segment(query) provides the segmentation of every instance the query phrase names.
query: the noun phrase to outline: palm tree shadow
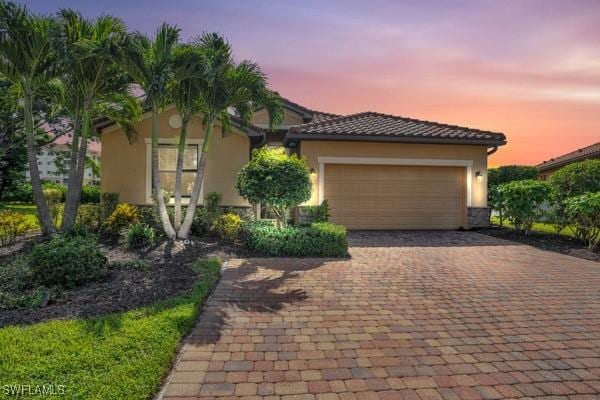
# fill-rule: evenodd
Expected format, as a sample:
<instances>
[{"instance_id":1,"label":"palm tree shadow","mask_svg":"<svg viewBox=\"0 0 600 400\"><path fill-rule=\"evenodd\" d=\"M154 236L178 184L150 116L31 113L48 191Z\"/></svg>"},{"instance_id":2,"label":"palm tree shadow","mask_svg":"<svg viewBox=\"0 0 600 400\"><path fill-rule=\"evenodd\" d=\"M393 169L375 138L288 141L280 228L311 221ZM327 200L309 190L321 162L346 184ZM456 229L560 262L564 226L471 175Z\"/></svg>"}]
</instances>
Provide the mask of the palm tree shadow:
<instances>
[{"instance_id":1,"label":"palm tree shadow","mask_svg":"<svg viewBox=\"0 0 600 400\"><path fill-rule=\"evenodd\" d=\"M294 281L298 279L303 271L307 271L322 266L328 259L258 259L245 259L239 266L226 269L216 290L215 291L188 341L191 344L214 344L218 342L224 330L228 325L228 318L235 314L236 318L240 316L245 319L261 321L263 317L279 312L287 305L304 301L309 297L303 288L294 287Z\"/></svg>"}]
</instances>

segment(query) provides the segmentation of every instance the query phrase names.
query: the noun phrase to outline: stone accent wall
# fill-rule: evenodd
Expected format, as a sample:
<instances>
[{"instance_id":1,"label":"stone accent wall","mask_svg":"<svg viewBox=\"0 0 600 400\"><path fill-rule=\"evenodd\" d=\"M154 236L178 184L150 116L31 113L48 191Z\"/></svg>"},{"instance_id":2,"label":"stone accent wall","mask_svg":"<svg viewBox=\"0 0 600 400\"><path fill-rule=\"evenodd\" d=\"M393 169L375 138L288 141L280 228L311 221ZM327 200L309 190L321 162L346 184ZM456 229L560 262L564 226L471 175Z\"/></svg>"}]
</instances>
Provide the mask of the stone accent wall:
<instances>
[{"instance_id":1,"label":"stone accent wall","mask_svg":"<svg viewBox=\"0 0 600 400\"><path fill-rule=\"evenodd\" d=\"M491 210L487 207L468 207L467 212L467 222L469 228L488 227L490 223L490 216Z\"/></svg>"}]
</instances>

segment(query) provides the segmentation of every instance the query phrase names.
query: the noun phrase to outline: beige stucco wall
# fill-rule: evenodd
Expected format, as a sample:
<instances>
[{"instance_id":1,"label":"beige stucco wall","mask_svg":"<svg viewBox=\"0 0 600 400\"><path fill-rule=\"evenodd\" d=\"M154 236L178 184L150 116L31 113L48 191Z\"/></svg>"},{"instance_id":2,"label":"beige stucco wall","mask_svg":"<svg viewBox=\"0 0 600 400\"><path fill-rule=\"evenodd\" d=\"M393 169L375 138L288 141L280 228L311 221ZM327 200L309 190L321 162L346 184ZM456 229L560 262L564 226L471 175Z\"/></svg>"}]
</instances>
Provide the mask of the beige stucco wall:
<instances>
[{"instance_id":1,"label":"beige stucco wall","mask_svg":"<svg viewBox=\"0 0 600 400\"><path fill-rule=\"evenodd\" d=\"M103 132L101 141L102 145L101 184L102 191L109 192L118 192L120 196L120 201L135 204L149 204L146 197L147 174L146 167L147 147L145 139L151 138L151 118L145 118L135 126L138 133L137 140L130 144L121 129L109 128ZM235 187L238 171L249 161L249 140L245 134L237 129L223 137L219 125L214 130L213 138L208 156L203 189L204 194L213 191L221 193L223 197L222 204L228 206L248 206L247 202L239 196ZM179 129L174 129L169 126L168 118L178 112L172 106L159 115L159 138L164 139L176 139L179 135ZM194 121L189 125L188 136L190 140L204 139L204 132L200 121Z\"/></svg>"},{"instance_id":2,"label":"beige stucco wall","mask_svg":"<svg viewBox=\"0 0 600 400\"><path fill-rule=\"evenodd\" d=\"M313 194L308 204L318 204L318 196L319 170L318 157L361 157L427 159L462 160L472 160L471 178L471 207L487 207L487 147L483 146L453 145L423 144L355 142L327 141L303 141L300 146L300 154L306 158L310 168L316 172L312 175L313 185ZM479 181L474 177L478 170L482 173L483 179Z\"/></svg>"}]
</instances>

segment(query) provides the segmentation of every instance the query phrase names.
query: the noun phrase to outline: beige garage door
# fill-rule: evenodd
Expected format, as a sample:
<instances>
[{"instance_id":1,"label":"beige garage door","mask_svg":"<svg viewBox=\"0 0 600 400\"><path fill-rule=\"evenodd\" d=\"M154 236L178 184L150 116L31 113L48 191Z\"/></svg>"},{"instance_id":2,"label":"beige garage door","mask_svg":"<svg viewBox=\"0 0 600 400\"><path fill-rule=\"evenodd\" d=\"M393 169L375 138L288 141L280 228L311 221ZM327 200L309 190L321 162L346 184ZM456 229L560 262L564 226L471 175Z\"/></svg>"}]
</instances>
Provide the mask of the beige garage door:
<instances>
[{"instance_id":1,"label":"beige garage door","mask_svg":"<svg viewBox=\"0 0 600 400\"><path fill-rule=\"evenodd\" d=\"M414 166L326 164L324 178L324 198L328 200L331 208L331 221L345 226L350 229L455 229L463 226L466 210L465 167L436 167Z\"/></svg>"}]
</instances>

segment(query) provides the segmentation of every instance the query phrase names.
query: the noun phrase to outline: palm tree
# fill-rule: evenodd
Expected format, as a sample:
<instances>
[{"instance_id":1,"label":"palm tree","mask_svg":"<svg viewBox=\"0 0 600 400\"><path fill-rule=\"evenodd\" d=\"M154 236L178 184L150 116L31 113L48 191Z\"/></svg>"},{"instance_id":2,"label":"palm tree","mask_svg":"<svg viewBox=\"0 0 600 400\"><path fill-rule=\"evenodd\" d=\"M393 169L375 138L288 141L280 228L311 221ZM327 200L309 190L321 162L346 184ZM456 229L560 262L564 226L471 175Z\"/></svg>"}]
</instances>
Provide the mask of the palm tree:
<instances>
[{"instance_id":1,"label":"palm tree","mask_svg":"<svg viewBox=\"0 0 600 400\"><path fill-rule=\"evenodd\" d=\"M180 229L182 221L182 209L181 205L182 195L182 181L184 158L184 153L186 148L187 132L189 123L193 117L197 116L200 110L200 104L198 100L201 88L200 83L202 76L204 61L202 50L199 46L185 44L177 47L174 54L174 84L171 90L173 100L182 120L179 139L177 156L175 180L174 201L175 199L173 224L176 231Z\"/></svg>"},{"instance_id":2,"label":"palm tree","mask_svg":"<svg viewBox=\"0 0 600 400\"><path fill-rule=\"evenodd\" d=\"M168 90L173 80L173 53L179 39L179 28L163 23L158 29L152 41L142 34L138 33L129 36L128 44L122 48L119 54L119 61L122 66L145 92L146 102L150 105L152 114L152 161L152 174L153 194L158 210L158 214L166 236L172 240L177 236L170 221L163 196L158 166L158 114L168 101Z\"/></svg>"},{"instance_id":3,"label":"palm tree","mask_svg":"<svg viewBox=\"0 0 600 400\"><path fill-rule=\"evenodd\" d=\"M283 119L283 113L280 98L268 88L267 78L258 65L249 61L243 61L236 65L233 59L230 44L217 33L206 33L195 39L194 43L202 49L203 60L202 77L199 81L200 89L198 100L199 106L205 131L205 136L201 155L198 163L189 205L182 225L177 234L179 238L184 239L188 236L193 220L203 180L206 163L206 157L210 150L214 123L218 118L221 122L224 134L230 129L233 117L229 110L234 111L238 119L244 124L249 124L253 112L261 108L265 108L269 116L269 126L272 127L281 123Z\"/></svg>"},{"instance_id":4,"label":"palm tree","mask_svg":"<svg viewBox=\"0 0 600 400\"><path fill-rule=\"evenodd\" d=\"M39 93L55 75L53 55L50 38L51 20L48 18L30 14L25 7L0 0L0 74L10 81L16 90L20 92L23 103L28 164L34 199L38 210L42 231L46 235L52 235L57 231L43 196L37 161L35 137L35 127L33 115L33 105L36 97Z\"/></svg>"},{"instance_id":5,"label":"palm tree","mask_svg":"<svg viewBox=\"0 0 600 400\"><path fill-rule=\"evenodd\" d=\"M61 72L60 76L63 86L61 103L70 115L73 129L73 135L71 148L69 176L65 207L62 224L63 231L71 230L76 219L82 189L88 141L92 135L92 122L94 118L105 117L101 111L108 109L107 104L129 101L131 80L124 74L114 60L114 56L126 39L126 26L120 19L110 16L102 16L93 21L87 20L74 10L64 9L59 11L53 33L53 43L58 55L58 62Z\"/></svg>"}]
</instances>

